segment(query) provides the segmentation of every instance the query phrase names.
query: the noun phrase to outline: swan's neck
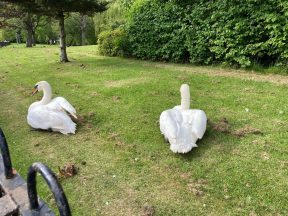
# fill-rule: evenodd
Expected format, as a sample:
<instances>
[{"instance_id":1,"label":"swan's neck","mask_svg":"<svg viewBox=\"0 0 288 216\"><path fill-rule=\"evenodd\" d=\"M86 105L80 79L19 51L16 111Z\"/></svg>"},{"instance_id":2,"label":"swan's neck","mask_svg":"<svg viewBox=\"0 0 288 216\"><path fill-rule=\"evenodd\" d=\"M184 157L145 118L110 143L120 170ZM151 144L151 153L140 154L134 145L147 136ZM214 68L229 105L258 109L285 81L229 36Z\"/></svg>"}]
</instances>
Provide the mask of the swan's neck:
<instances>
[{"instance_id":1,"label":"swan's neck","mask_svg":"<svg viewBox=\"0 0 288 216\"><path fill-rule=\"evenodd\" d=\"M181 108L182 110L186 110L190 108L190 93L189 88L186 88L182 90L181 93Z\"/></svg>"},{"instance_id":2,"label":"swan's neck","mask_svg":"<svg viewBox=\"0 0 288 216\"><path fill-rule=\"evenodd\" d=\"M44 86L43 89L43 96L40 102L42 105L48 104L51 100L52 98L52 91L50 86Z\"/></svg>"}]
</instances>

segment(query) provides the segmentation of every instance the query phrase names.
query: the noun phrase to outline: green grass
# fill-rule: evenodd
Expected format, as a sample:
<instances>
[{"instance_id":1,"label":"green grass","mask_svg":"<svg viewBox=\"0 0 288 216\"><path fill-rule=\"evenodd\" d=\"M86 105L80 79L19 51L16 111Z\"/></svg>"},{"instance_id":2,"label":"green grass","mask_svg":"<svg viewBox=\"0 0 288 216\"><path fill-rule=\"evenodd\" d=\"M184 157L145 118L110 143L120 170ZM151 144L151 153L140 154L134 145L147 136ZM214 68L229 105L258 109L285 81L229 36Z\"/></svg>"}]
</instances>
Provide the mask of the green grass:
<instances>
[{"instance_id":1,"label":"green grass","mask_svg":"<svg viewBox=\"0 0 288 216\"><path fill-rule=\"evenodd\" d=\"M99 56L96 46L78 47L69 47L68 52L71 62L64 65L58 62L58 49L54 46L29 48L9 46L0 50L0 97L1 103L0 124L8 140L14 166L24 178L29 166L36 161L44 162L57 173L58 167L73 162L80 170L76 176L61 181L74 215L142 215L144 205L154 206L157 215L288 215L288 209L288 156L287 144L288 136L287 77L278 75L264 75L211 67L195 67L187 65L168 64ZM180 103L179 87L183 83L189 83L192 101L191 106L205 111L209 119L208 127L204 138L198 142L199 146L186 155L172 154L160 133L158 120L161 112ZM31 131L26 122L27 109L32 102L40 98L40 94L33 97L30 94L34 84L41 80L47 80L51 85L55 95L63 96L75 106L79 115L86 116L86 122L78 127L76 134L67 136L57 133ZM212 125L224 117L228 118L232 132L247 125L262 130L262 135L248 135L242 138L215 130ZM53 205L53 197L39 176L39 194L49 205ZM87 165L81 165L84 160Z\"/></svg>"}]
</instances>

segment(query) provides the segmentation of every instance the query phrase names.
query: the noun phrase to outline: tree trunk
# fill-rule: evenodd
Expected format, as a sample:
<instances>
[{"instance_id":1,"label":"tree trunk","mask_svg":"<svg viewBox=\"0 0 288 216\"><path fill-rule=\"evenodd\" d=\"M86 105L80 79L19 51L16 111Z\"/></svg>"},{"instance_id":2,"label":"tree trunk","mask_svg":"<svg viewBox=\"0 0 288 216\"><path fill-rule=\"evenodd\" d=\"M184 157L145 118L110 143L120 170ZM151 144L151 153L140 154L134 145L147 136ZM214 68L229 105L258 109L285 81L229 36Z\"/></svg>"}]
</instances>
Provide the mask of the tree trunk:
<instances>
[{"instance_id":1,"label":"tree trunk","mask_svg":"<svg viewBox=\"0 0 288 216\"><path fill-rule=\"evenodd\" d=\"M17 30L16 35L16 40L17 44L20 44L21 42L21 32L20 34Z\"/></svg>"},{"instance_id":2,"label":"tree trunk","mask_svg":"<svg viewBox=\"0 0 288 216\"><path fill-rule=\"evenodd\" d=\"M83 14L80 14L80 21L81 37L81 45L83 46L87 44L86 41L86 34L85 30L86 32L87 20L87 15Z\"/></svg>"},{"instance_id":3,"label":"tree trunk","mask_svg":"<svg viewBox=\"0 0 288 216\"><path fill-rule=\"evenodd\" d=\"M36 46L36 40L35 35L35 31L33 31L32 34L32 45L35 46Z\"/></svg>"},{"instance_id":4,"label":"tree trunk","mask_svg":"<svg viewBox=\"0 0 288 216\"><path fill-rule=\"evenodd\" d=\"M31 29L27 29L26 43L26 47L32 47L33 46L32 39L33 41L32 37L32 33Z\"/></svg>"},{"instance_id":5,"label":"tree trunk","mask_svg":"<svg viewBox=\"0 0 288 216\"><path fill-rule=\"evenodd\" d=\"M25 23L25 28L27 32L26 41L26 47L32 47L33 43L32 41L34 40L32 38L33 32L32 19L30 14L28 12L25 18L24 25Z\"/></svg>"},{"instance_id":6,"label":"tree trunk","mask_svg":"<svg viewBox=\"0 0 288 216\"><path fill-rule=\"evenodd\" d=\"M59 12L58 14L59 24L60 36L59 34L60 38L60 61L63 62L69 62L66 51L66 38L64 24L64 14L63 12Z\"/></svg>"}]
</instances>

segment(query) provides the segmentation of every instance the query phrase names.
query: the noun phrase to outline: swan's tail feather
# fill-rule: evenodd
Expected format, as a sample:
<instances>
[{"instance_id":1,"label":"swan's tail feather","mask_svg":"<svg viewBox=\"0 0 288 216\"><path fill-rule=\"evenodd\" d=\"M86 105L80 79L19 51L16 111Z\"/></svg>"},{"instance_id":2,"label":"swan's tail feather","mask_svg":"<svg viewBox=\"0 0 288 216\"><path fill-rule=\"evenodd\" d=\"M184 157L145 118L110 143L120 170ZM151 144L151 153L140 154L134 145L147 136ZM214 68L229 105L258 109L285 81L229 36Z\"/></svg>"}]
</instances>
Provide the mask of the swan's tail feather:
<instances>
[{"instance_id":1,"label":"swan's tail feather","mask_svg":"<svg viewBox=\"0 0 288 216\"><path fill-rule=\"evenodd\" d=\"M73 122L74 123L70 124L69 129L69 133L75 134L76 128L76 124Z\"/></svg>"}]
</instances>

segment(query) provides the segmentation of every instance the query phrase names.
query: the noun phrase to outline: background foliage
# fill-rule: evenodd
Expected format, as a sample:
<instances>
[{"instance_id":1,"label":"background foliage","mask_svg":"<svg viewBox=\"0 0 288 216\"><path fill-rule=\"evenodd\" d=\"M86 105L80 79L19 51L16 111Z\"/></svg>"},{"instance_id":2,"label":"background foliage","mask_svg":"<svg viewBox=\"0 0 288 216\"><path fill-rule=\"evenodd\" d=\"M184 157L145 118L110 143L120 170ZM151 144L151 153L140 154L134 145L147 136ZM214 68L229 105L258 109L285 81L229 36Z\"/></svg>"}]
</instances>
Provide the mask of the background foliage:
<instances>
[{"instance_id":1,"label":"background foliage","mask_svg":"<svg viewBox=\"0 0 288 216\"><path fill-rule=\"evenodd\" d=\"M65 21L66 32L66 36L67 44L71 46L72 45L81 45L81 15L78 13L71 13L67 18ZM87 16L86 20L85 35L86 35L85 40L87 40L83 43L88 44L96 44L95 28L93 18Z\"/></svg>"},{"instance_id":2,"label":"background foliage","mask_svg":"<svg viewBox=\"0 0 288 216\"><path fill-rule=\"evenodd\" d=\"M50 40L54 40L57 42L59 36L58 29L58 22L54 19L47 20L47 17L43 16L40 20L37 27L35 37L36 35L36 42L40 44L48 44ZM68 15L66 15L65 23L66 31L66 36L68 45L81 45L81 22L79 13L71 13ZM15 36L17 31L21 33L21 41L25 43L26 37L26 32L22 22L22 18L15 18L8 21L10 25L2 30L2 40L7 40L12 42L16 42ZM85 36L86 34L85 40L86 38L85 44L96 44L95 25L92 17L87 17L86 21Z\"/></svg>"},{"instance_id":3,"label":"background foliage","mask_svg":"<svg viewBox=\"0 0 288 216\"><path fill-rule=\"evenodd\" d=\"M288 54L288 2L280 0L248 0L244 2L239 0L195 0L191 1L169 0L115 0L110 3L108 10L101 13L97 13L88 19L85 32L86 36L85 44L94 44L98 41L101 54L112 56L119 55L131 56L142 59L177 62L189 62L195 64L220 64L244 67L267 66L287 66ZM80 15L72 12L65 20L68 45L81 45L81 28ZM40 23L36 31L36 39L38 43L48 43L49 39L58 39L57 23L53 20L46 24ZM13 41L16 33L20 29L10 28L3 30L2 39ZM25 41L25 31L21 30L22 41ZM16 18L11 22L19 22Z\"/></svg>"},{"instance_id":4,"label":"background foliage","mask_svg":"<svg viewBox=\"0 0 288 216\"><path fill-rule=\"evenodd\" d=\"M110 56L124 56L128 51L128 43L126 34L124 30L120 28L116 28L118 29L104 31L100 33L98 41L99 45L99 50L100 54Z\"/></svg>"},{"instance_id":5,"label":"background foliage","mask_svg":"<svg viewBox=\"0 0 288 216\"><path fill-rule=\"evenodd\" d=\"M286 21L288 17L288 2L284 2L280 0L269 0L265 1L257 0L249 0L244 2L237 0L221 0L212 1L196 0L192 2L155 0L137 0L135 1L120 1L122 5L129 5L126 9L126 28L128 39L131 45L132 56L144 59L179 62L190 62L198 64L207 64L220 63L245 67L251 66L254 64L259 64L264 66L275 65L285 65L288 57L287 37L288 25Z\"/></svg>"}]
</instances>

